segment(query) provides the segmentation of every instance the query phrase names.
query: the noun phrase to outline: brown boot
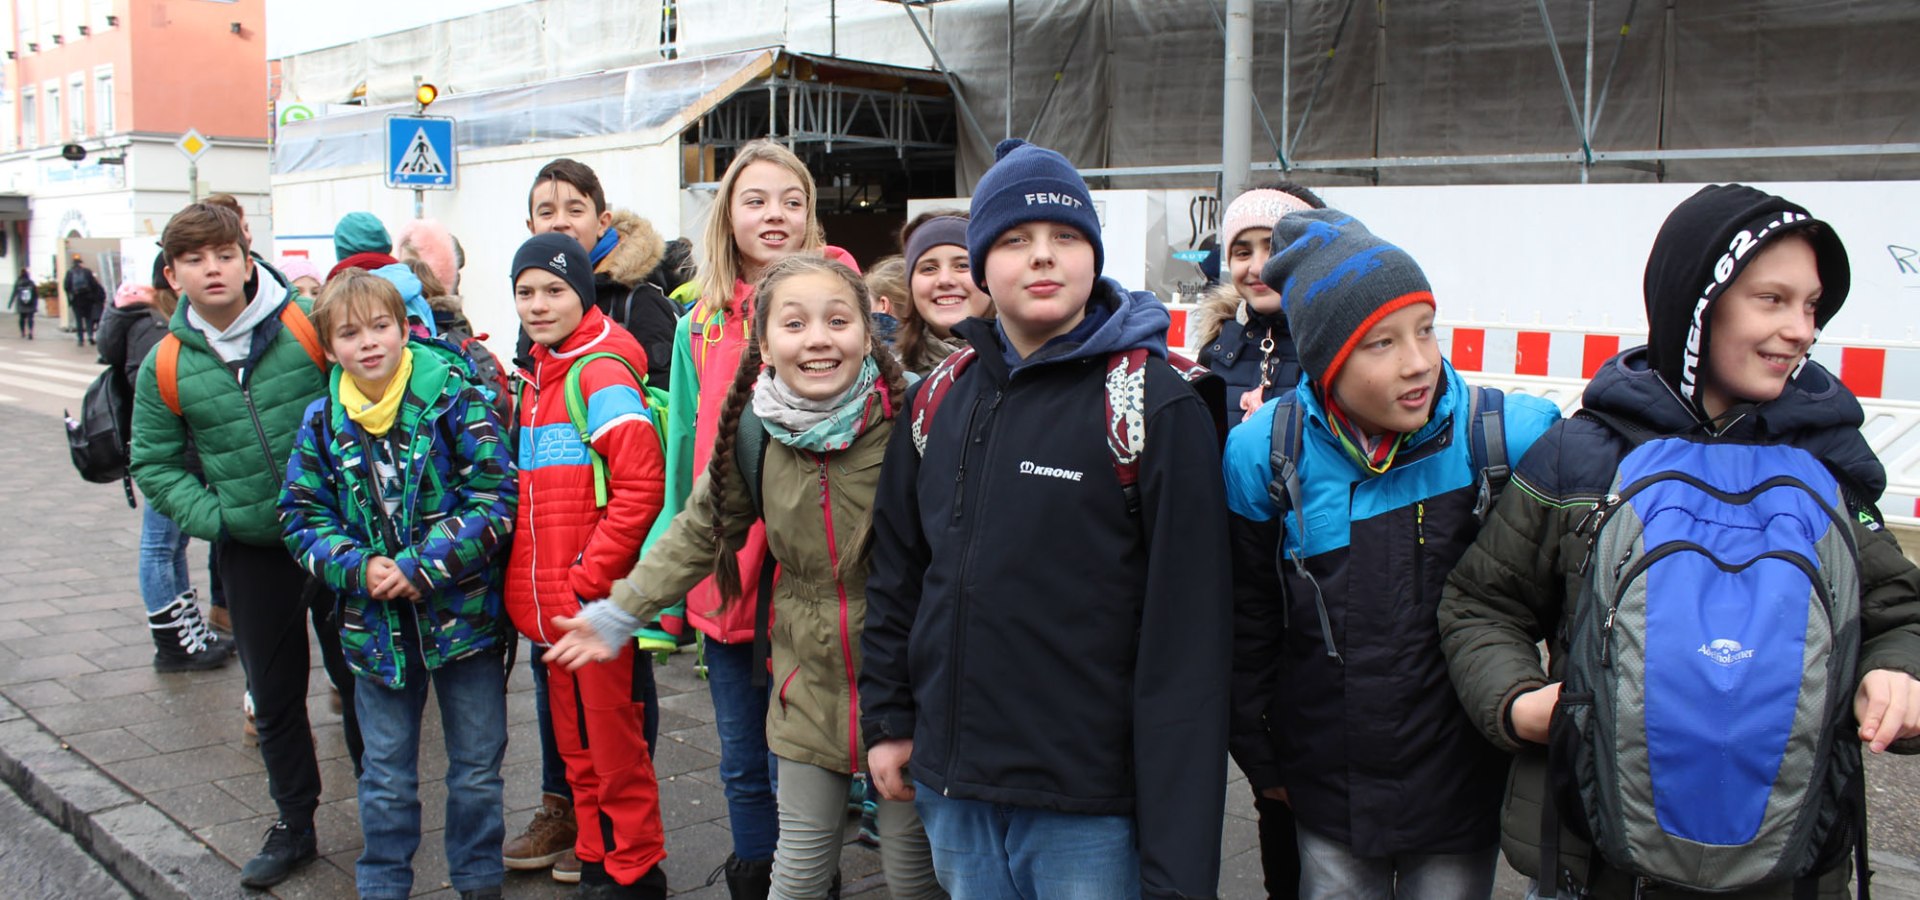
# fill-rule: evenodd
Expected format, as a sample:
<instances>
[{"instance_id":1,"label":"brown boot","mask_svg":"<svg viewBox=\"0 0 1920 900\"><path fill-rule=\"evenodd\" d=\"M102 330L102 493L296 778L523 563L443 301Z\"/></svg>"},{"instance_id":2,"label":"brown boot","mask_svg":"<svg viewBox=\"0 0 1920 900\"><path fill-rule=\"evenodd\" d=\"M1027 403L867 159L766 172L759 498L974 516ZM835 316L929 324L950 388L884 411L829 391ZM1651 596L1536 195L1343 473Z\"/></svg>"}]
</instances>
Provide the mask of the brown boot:
<instances>
[{"instance_id":1,"label":"brown boot","mask_svg":"<svg viewBox=\"0 0 1920 900\"><path fill-rule=\"evenodd\" d=\"M582 869L581 864L573 849L569 848L553 865L550 875L553 880L560 883L573 884L579 883L582 878Z\"/></svg>"},{"instance_id":2,"label":"brown boot","mask_svg":"<svg viewBox=\"0 0 1920 900\"><path fill-rule=\"evenodd\" d=\"M206 621L213 629L227 635L231 635L232 631L230 618L227 608L222 606L210 606L206 613Z\"/></svg>"},{"instance_id":3,"label":"brown boot","mask_svg":"<svg viewBox=\"0 0 1920 900\"><path fill-rule=\"evenodd\" d=\"M503 848L503 860L506 868L517 870L536 870L552 866L574 847L577 835L577 829L571 801L567 798L552 794L542 794L542 807L535 812L532 820L524 832L506 842Z\"/></svg>"}]
</instances>

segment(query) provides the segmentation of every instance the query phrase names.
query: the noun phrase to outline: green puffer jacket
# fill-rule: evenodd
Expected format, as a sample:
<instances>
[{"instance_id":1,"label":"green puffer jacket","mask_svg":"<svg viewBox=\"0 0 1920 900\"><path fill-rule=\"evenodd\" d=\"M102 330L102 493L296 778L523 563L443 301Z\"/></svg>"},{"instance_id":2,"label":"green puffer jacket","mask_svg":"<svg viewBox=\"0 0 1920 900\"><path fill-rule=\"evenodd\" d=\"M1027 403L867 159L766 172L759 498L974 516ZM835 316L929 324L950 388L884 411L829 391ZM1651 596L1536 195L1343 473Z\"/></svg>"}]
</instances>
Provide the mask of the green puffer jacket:
<instances>
[{"instance_id":1,"label":"green puffer jacket","mask_svg":"<svg viewBox=\"0 0 1920 900\"><path fill-rule=\"evenodd\" d=\"M393 689L403 687L409 649L402 635L413 634L425 669L504 646L503 637L512 633L505 616L502 571L517 498L514 470L498 419L454 348L415 340L409 343L414 366L394 423L383 439L369 437L338 401L342 369L333 367L329 396L313 403L300 430L280 501L287 546L299 563L335 590L343 611L338 620L345 658L356 675ZM375 600L367 591L366 567L374 556L390 557L422 596L417 602ZM392 442L403 495L393 515L386 514L379 482L365 448L380 440Z\"/></svg>"},{"instance_id":2,"label":"green puffer jacket","mask_svg":"<svg viewBox=\"0 0 1920 900\"><path fill-rule=\"evenodd\" d=\"M855 679L860 667L860 640L866 616L866 561L849 564L840 579L835 577L835 564L868 522L893 418L884 417L876 401L868 411L867 427L847 449L823 455L794 449L769 436L762 473L767 541L780 566L770 630L773 692L766 723L768 746L779 757L843 773L864 771L864 747L857 734L859 704ZM711 574L714 548L709 478L703 471L696 480L684 508L627 578L615 583L609 602L645 622ZM738 466L727 466L720 487L727 521L726 546L737 553L757 517Z\"/></svg>"},{"instance_id":3,"label":"green puffer jacket","mask_svg":"<svg viewBox=\"0 0 1920 900\"><path fill-rule=\"evenodd\" d=\"M293 442L306 406L326 393L325 374L277 316L281 305L292 301L304 313L310 306L263 267L254 303L266 303L274 314L264 316L253 331L249 355L235 372L216 355L203 334L187 322L189 302L184 296L169 324L169 332L181 341L176 379L182 414L176 417L157 390L156 353L148 355L137 376L131 460L132 476L154 507L193 537L211 541L226 537L256 546L281 546L281 526L276 506ZM198 450L205 482L184 467L190 433Z\"/></svg>"}]
</instances>

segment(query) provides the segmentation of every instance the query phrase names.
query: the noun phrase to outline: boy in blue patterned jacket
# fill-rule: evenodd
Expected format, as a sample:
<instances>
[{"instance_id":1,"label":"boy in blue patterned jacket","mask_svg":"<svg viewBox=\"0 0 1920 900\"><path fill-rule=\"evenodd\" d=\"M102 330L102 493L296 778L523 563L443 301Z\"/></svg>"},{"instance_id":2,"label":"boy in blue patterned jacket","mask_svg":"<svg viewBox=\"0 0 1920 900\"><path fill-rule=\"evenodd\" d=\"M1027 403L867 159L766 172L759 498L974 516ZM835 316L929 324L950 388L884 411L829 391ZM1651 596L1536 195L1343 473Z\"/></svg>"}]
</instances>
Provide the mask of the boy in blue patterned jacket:
<instances>
[{"instance_id":1,"label":"boy in blue patterned jacket","mask_svg":"<svg viewBox=\"0 0 1920 900\"><path fill-rule=\"evenodd\" d=\"M357 795L365 846L356 866L357 891L362 898L406 898L412 886L411 858L422 837L417 765L420 732L429 679L439 702L448 755L446 851L451 882L463 898L499 898L503 876L502 760L506 738L503 653L510 638L503 605L500 557L515 517L516 480L500 424L456 352L438 343L409 340L404 301L389 281L354 268L330 281L311 316L334 366L327 395L306 411L279 502L288 546L300 564L338 592L343 651L362 688L353 695L367 747Z\"/></svg>"}]
</instances>

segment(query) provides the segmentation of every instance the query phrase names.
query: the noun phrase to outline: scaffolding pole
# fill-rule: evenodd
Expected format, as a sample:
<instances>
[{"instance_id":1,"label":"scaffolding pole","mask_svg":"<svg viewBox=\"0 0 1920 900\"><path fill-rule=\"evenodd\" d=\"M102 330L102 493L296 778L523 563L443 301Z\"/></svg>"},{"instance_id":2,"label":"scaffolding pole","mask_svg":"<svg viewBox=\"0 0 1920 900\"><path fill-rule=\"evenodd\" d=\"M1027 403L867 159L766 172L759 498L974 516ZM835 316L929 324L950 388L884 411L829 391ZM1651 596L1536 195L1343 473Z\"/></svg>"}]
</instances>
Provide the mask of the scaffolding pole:
<instances>
[{"instance_id":1,"label":"scaffolding pole","mask_svg":"<svg viewBox=\"0 0 1920 900\"><path fill-rule=\"evenodd\" d=\"M993 155L995 145L987 137L966 100L957 79L944 62L928 33L913 13L913 6L903 2L901 7L931 55L937 69L945 79L953 95L956 108L972 136L981 143L989 160Z\"/></svg>"},{"instance_id":2,"label":"scaffolding pole","mask_svg":"<svg viewBox=\"0 0 1920 900\"><path fill-rule=\"evenodd\" d=\"M1221 195L1223 201L1236 197L1246 189L1249 181L1251 161L1252 59L1252 0L1226 0L1222 143L1222 174Z\"/></svg>"}]
</instances>

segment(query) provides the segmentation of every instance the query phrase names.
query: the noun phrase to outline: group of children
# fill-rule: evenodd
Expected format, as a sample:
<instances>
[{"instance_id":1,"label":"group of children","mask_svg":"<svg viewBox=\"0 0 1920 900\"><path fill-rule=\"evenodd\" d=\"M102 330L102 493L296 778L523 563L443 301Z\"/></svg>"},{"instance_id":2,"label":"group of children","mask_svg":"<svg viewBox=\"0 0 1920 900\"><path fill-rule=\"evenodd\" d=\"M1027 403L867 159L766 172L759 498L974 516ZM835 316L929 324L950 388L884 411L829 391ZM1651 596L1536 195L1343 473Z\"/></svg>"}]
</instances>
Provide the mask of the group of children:
<instances>
[{"instance_id":1,"label":"group of children","mask_svg":"<svg viewBox=\"0 0 1920 900\"><path fill-rule=\"evenodd\" d=\"M875 327L875 296L845 253L824 244L806 166L773 142L744 146L721 181L688 311L664 345L606 313L607 263L626 241L589 169L562 159L542 170L509 275L525 345L506 422L487 381L374 251L332 273L312 304L250 258L239 220L223 207L189 206L163 234L167 278L185 300L138 377L133 473L157 510L219 547L279 819L242 881L268 887L314 856L318 782L304 708L307 614L352 672L362 754L360 896L407 897L421 831L417 747L429 681L448 737L447 859L461 897L501 896L505 650L527 636L546 689L541 736L562 763L582 896L665 897L650 661L632 638L653 629L703 631L734 847L720 872L732 897L833 897L850 783L871 780L884 873L894 897L998 898L1214 897L1229 750L1256 792L1269 890L1276 896L1489 897L1500 845L1539 886L1629 897L1656 883L1712 890L1845 881L1846 818L1832 809L1795 831L1822 850L1734 882L1659 867L1644 824L1609 830L1592 822L1607 800L1582 737L1600 715L1595 692L1637 691L1656 772L1651 815L1720 868L1752 867L1754 837L1675 822L1672 766L1676 704L1735 697L1758 652L1840 658L1828 704L1857 716L1831 771L1920 734L1920 571L1902 557L1873 508L1885 475L1859 436L1860 405L1805 355L1847 294L1846 258L1832 229L1786 201L1740 186L1711 187L1679 207L1656 243L1647 278L1649 343L1606 364L1571 420L1546 401L1472 386L1443 359L1434 325L1439 300L1408 253L1294 185L1252 191L1227 206L1220 240L1230 277L1199 342L1212 374L1169 353L1165 307L1104 277L1100 219L1083 179L1058 153L1009 140L965 212L921 217L902 234L904 284L885 297L898 334ZM1753 613L1711 571L1734 577L1761 559L1805 561L1807 590ZM1741 515L1788 470L1837 524L1830 534L1767 503ZM1823 608L1840 624L1796 639L1747 637L1751 620L1812 622ZM1693 484L1699 495L1654 511L1628 473ZM1675 527L1714 565L1676 568L1680 550L1649 551ZM1738 551L1749 531L1814 548ZM1771 722L1729 725L1744 738L1797 730ZM1670 613L1676 583L1704 599L1688 614ZM1610 535L1620 519L1645 524L1644 546ZM177 459L190 436L204 467L196 478ZM1607 570L1625 586L1603 597L1588 579ZM1587 665L1588 629L1604 634L1598 665ZM1616 614L1639 623L1636 642L1614 634ZM1685 642L1676 662L1649 648Z\"/></svg>"}]
</instances>

